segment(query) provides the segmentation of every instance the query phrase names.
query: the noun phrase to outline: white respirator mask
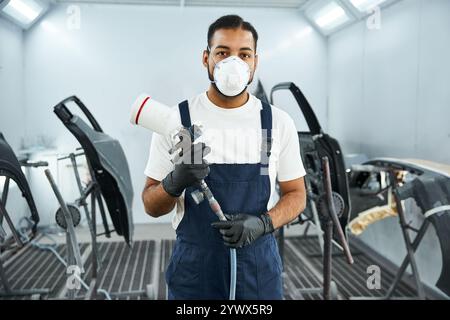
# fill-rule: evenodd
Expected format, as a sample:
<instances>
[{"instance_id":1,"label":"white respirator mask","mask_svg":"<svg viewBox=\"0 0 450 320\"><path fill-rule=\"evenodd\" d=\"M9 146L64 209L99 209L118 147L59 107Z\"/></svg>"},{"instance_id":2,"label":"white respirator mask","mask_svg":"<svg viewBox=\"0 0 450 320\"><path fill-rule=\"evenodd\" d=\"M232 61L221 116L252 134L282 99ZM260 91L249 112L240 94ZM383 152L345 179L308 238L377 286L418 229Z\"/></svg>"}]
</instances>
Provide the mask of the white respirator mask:
<instances>
[{"instance_id":1,"label":"white respirator mask","mask_svg":"<svg viewBox=\"0 0 450 320\"><path fill-rule=\"evenodd\" d=\"M238 95L244 91L248 85L250 77L250 68L246 62L236 56L231 56L219 62L215 65L213 73L214 81L212 81L216 86L219 91L224 95L229 97L233 97Z\"/></svg>"}]
</instances>

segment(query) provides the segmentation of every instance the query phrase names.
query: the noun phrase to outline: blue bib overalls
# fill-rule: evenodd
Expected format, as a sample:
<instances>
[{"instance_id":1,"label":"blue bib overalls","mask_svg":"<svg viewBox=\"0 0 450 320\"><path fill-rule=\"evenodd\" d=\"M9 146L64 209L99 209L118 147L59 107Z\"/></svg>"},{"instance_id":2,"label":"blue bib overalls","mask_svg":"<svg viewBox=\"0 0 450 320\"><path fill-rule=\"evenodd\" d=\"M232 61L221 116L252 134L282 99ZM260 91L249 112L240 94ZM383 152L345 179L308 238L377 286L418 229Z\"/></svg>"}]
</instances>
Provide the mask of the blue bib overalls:
<instances>
[{"instance_id":1,"label":"blue bib overalls","mask_svg":"<svg viewBox=\"0 0 450 320\"><path fill-rule=\"evenodd\" d=\"M193 200L190 194L195 189L191 187L186 189L184 199L185 213L176 231L177 238L174 248L166 273L166 279L169 299L229 299L230 273L229 248L224 245L220 232L210 224L218 219L205 201L198 205ZM210 172L205 180L225 214L233 214L242 213L254 215L259 215L266 212L271 190L269 174L261 175L261 168L269 166L265 164L260 163L252 164L210 164ZM282 299L282 265L275 239L273 234L267 234L249 245L242 248L237 249L237 276L236 299ZM271 138L272 120L271 106L262 102L261 119L261 128L266 130ZM181 119L183 126L190 127L191 123L188 104L186 100L179 105ZM270 157L270 150L264 150Z\"/></svg>"}]
</instances>

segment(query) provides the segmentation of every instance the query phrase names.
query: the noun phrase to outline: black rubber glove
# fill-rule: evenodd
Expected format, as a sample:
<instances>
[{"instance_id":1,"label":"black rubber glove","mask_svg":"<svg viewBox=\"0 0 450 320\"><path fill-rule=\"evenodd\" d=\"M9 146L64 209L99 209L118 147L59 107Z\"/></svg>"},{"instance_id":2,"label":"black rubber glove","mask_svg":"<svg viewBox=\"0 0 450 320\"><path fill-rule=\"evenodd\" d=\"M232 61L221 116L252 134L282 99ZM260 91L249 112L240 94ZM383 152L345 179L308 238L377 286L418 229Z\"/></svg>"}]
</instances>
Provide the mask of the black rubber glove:
<instances>
[{"instance_id":1,"label":"black rubber glove","mask_svg":"<svg viewBox=\"0 0 450 320\"><path fill-rule=\"evenodd\" d=\"M209 164L202 158L210 152L210 148L203 143L192 144L190 151L180 155L181 156L175 165L175 169L166 176L161 182L164 189L168 194L174 197L179 197L186 188L192 186L199 184L209 173Z\"/></svg>"},{"instance_id":2,"label":"black rubber glove","mask_svg":"<svg viewBox=\"0 0 450 320\"><path fill-rule=\"evenodd\" d=\"M211 225L219 230L222 235L225 245L234 248L240 248L250 244L263 235L273 232L274 229L271 218L268 213L265 213L260 216L256 216L244 214L230 215L225 215L229 221L220 221L212 223Z\"/></svg>"}]
</instances>

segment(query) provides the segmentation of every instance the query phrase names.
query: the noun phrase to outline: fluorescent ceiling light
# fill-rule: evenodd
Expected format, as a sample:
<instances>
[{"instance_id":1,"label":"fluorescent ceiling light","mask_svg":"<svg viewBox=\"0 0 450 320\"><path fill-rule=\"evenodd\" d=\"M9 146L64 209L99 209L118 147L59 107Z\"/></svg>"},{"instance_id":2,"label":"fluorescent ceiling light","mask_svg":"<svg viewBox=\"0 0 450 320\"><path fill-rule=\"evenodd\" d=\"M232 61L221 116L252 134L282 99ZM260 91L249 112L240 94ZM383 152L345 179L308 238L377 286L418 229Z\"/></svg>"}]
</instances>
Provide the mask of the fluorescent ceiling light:
<instances>
[{"instance_id":1,"label":"fluorescent ceiling light","mask_svg":"<svg viewBox=\"0 0 450 320\"><path fill-rule=\"evenodd\" d=\"M10 0L7 5L3 7L2 12L18 22L24 26L29 26L39 17L42 12L44 8L40 4L34 0Z\"/></svg>"},{"instance_id":2,"label":"fluorescent ceiling light","mask_svg":"<svg viewBox=\"0 0 450 320\"><path fill-rule=\"evenodd\" d=\"M335 1L331 1L326 5L319 9L316 14L314 14L312 18L317 25L321 28L326 30L330 30L335 28L345 23L350 19L345 10L339 5Z\"/></svg>"},{"instance_id":3,"label":"fluorescent ceiling light","mask_svg":"<svg viewBox=\"0 0 450 320\"><path fill-rule=\"evenodd\" d=\"M351 4L355 7L361 12L366 12L375 7L386 1L387 0L350 0Z\"/></svg>"}]
</instances>

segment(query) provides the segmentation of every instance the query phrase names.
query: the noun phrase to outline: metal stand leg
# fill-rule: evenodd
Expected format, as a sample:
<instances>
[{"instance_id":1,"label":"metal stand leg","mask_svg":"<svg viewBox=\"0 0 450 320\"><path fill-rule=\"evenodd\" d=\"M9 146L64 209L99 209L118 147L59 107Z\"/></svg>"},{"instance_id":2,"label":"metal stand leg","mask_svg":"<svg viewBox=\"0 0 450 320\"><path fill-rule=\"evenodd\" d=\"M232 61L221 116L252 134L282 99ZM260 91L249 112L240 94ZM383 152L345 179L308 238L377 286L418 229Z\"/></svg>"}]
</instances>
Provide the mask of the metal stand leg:
<instances>
[{"instance_id":1,"label":"metal stand leg","mask_svg":"<svg viewBox=\"0 0 450 320\"><path fill-rule=\"evenodd\" d=\"M324 233L324 243L323 266L323 295L325 300L331 300L331 288L332 266L332 245L333 223L330 219L325 224L326 229Z\"/></svg>"},{"instance_id":2,"label":"metal stand leg","mask_svg":"<svg viewBox=\"0 0 450 320\"><path fill-rule=\"evenodd\" d=\"M95 188L91 194L91 205L92 221L91 219L92 226L91 230L92 250L92 269L91 274L90 287L85 299L93 299L97 298L98 286L98 281L97 283L98 275L99 261L97 241L96 226L96 200L98 192L97 188Z\"/></svg>"},{"instance_id":3,"label":"metal stand leg","mask_svg":"<svg viewBox=\"0 0 450 320\"><path fill-rule=\"evenodd\" d=\"M58 188L51 174L50 170L46 169L45 173L50 184L53 190L63 212L67 227L66 232L67 254L68 254L67 261L67 266L77 265L80 269L80 273L84 273L84 268L78 243L76 236L71 213L68 209L66 204L60 193ZM69 299L74 299L76 294L75 289L69 289L68 292Z\"/></svg>"},{"instance_id":4,"label":"metal stand leg","mask_svg":"<svg viewBox=\"0 0 450 320\"><path fill-rule=\"evenodd\" d=\"M45 173L53 190L58 201L64 214L65 219L67 224L67 235L69 240L68 246L70 246L73 254L76 265L84 272L84 270L80 252L77 240L73 223L72 216L54 181L53 177L51 174L50 170L46 169Z\"/></svg>"},{"instance_id":5,"label":"metal stand leg","mask_svg":"<svg viewBox=\"0 0 450 320\"><path fill-rule=\"evenodd\" d=\"M332 259L332 243L333 231L335 227L337 232L337 236L341 243L348 264L353 264L354 262L347 242L339 221L332 196L332 190L329 160L327 157L322 157L322 164L324 175L324 187L327 206L328 216L324 216L323 219L325 223L324 248L324 299L332 299L331 293ZM337 291L335 288L333 291Z\"/></svg>"},{"instance_id":6,"label":"metal stand leg","mask_svg":"<svg viewBox=\"0 0 450 320\"><path fill-rule=\"evenodd\" d=\"M386 295L386 299L390 299L393 295L394 292L402 278L410 262L410 258L408 254L402 262L400 267L392 284L389 288ZM427 231L428 227L430 223L428 220L425 220L411 246L414 254ZM422 292L423 296L422 297L419 288L422 288L423 292L423 285L421 284L417 287L418 291L418 295L420 299L426 299L425 294L426 293ZM417 277L416 279L416 286L417 284Z\"/></svg>"},{"instance_id":7,"label":"metal stand leg","mask_svg":"<svg viewBox=\"0 0 450 320\"><path fill-rule=\"evenodd\" d=\"M24 244L17 231L14 226L12 221L8 214L4 205L2 201L0 201L0 217L5 219L7 223L15 241L19 246L19 247L23 247Z\"/></svg>"},{"instance_id":8,"label":"metal stand leg","mask_svg":"<svg viewBox=\"0 0 450 320\"><path fill-rule=\"evenodd\" d=\"M86 200L87 196L95 197L94 193L96 187L94 182L91 182L87 188L83 188L78 170L78 167L75 154L71 153L69 157L71 161L75 176L77 184L80 194L79 205L83 207L90 232L91 236L91 241L93 245L96 242L96 233L94 229L94 224L91 217L89 213L88 206ZM102 264L96 255L96 267ZM94 268L92 274L94 278L94 269L95 271L95 279L97 275L97 268ZM93 246L93 250L98 250L95 247ZM91 171L91 177L95 177L94 176ZM96 210L94 205L94 209L90 210ZM94 216L94 211L92 213Z\"/></svg>"},{"instance_id":9,"label":"metal stand leg","mask_svg":"<svg viewBox=\"0 0 450 320\"><path fill-rule=\"evenodd\" d=\"M74 258L74 251L71 245L67 245L67 263L66 267L77 264ZM67 295L68 299L73 300L75 299L76 295L76 293L74 289L68 288L67 293ZM71 240L69 232L66 229L66 243L69 244L71 243ZM68 223L67 219L66 222Z\"/></svg>"}]
</instances>

